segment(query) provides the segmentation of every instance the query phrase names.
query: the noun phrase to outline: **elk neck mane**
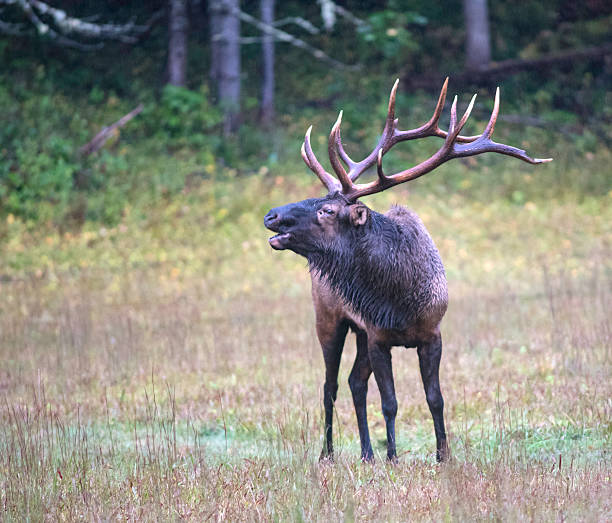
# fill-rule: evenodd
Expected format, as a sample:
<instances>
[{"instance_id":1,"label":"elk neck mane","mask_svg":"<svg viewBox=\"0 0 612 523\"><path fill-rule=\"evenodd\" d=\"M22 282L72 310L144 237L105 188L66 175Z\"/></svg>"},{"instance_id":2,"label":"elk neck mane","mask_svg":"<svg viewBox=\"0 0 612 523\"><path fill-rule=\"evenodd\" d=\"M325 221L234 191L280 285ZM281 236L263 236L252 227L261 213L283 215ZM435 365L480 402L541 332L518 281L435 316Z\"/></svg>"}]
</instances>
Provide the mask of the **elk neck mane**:
<instances>
[{"instance_id":1,"label":"elk neck mane","mask_svg":"<svg viewBox=\"0 0 612 523\"><path fill-rule=\"evenodd\" d=\"M416 215L401 207L395 207L390 212L395 218L372 211L368 222L362 227L350 229L349 234L338 234L334 241L308 256L309 268L320 277L356 312L376 327L388 329L402 329L419 318L432 303L435 294L440 294L431 284L444 279L444 270L436 248L424 227Z\"/></svg>"}]
</instances>

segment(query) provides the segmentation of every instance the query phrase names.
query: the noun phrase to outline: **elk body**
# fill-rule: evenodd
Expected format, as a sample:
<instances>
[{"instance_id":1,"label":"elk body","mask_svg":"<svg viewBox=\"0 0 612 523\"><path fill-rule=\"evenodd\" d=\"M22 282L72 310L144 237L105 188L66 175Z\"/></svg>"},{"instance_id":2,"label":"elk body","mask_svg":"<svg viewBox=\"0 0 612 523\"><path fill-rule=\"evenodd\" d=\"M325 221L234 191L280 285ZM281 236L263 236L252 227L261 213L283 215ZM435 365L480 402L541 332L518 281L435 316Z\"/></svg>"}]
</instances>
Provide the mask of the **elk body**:
<instances>
[{"instance_id":1,"label":"elk body","mask_svg":"<svg viewBox=\"0 0 612 523\"><path fill-rule=\"evenodd\" d=\"M439 381L439 367L442 350L440 324L447 308L448 296L444 268L437 249L417 214L402 207L394 207L383 215L371 210L357 199L424 175L450 159L491 152L509 155L533 164L546 162L551 159L532 159L522 150L492 141L491 137L499 109L499 89L490 121L482 135L464 137L459 133L469 117L475 97L458 123L456 112L457 97L452 104L449 130L445 132L437 126L446 96L448 78L443 87L433 117L421 127L405 131L399 130L394 112L397 80L391 92L385 128L375 149L361 162L354 162L343 149L340 134L341 113L329 136L329 160L338 178L328 173L317 160L310 145L310 128L306 134L301 153L305 163L318 176L329 192L325 197L308 199L272 209L264 218L264 225L277 234L268 241L275 250L289 249L307 258L310 269L317 335L322 347L326 370L324 388L325 429L322 457L333 457L332 426L339 365L346 336L350 328L356 334L357 354L349 379L358 424L362 460L372 460L373 454L367 423L366 402L369 378L373 372L380 393L387 434L387 457L396 460L395 423L397 404L393 379L391 349L395 346L416 347L425 395L434 422L437 461L446 459L448 452L443 413L444 404ZM433 156L416 166L393 175L386 175L382 168L382 156L398 142L429 136L444 138L444 144ZM356 179L373 164L377 165L378 179L366 184L355 184Z\"/></svg>"}]
</instances>

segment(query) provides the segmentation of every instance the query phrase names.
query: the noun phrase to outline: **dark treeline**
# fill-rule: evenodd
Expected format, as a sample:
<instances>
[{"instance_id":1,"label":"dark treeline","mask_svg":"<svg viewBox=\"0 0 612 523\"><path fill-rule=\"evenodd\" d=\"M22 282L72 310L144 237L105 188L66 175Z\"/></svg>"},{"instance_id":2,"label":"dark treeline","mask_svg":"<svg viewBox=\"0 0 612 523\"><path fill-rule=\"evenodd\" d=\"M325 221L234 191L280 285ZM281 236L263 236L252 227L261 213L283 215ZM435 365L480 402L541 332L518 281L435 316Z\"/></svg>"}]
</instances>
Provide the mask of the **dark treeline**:
<instances>
[{"instance_id":1,"label":"dark treeline","mask_svg":"<svg viewBox=\"0 0 612 523\"><path fill-rule=\"evenodd\" d=\"M0 132L2 159L0 166L0 213L20 215L31 220L76 218L115 219L129 194L146 186L158 195L182 189L186 184L184 172L169 176L163 167L145 177L147 163L134 157L192 153L194 165L184 169L206 176L224 167L247 171L281 162L286 148L283 136L297 134L294 124L343 105L349 116L347 139L357 142L368 137L371 117L358 109L363 105L378 107L396 76L411 100L424 88L428 100L447 75L451 75L451 89L488 91L502 83L507 117L569 135L591 130L585 141L609 140L609 91L612 48L609 39L612 6L606 1L532 0L522 2L474 0L435 2L413 0L342 2L276 2L272 0L178 0L82 2L75 1L0 0L0 54L3 63L0 102L7 124ZM128 114L135 116L122 120L99 136L97 132Z\"/></svg>"}]
</instances>

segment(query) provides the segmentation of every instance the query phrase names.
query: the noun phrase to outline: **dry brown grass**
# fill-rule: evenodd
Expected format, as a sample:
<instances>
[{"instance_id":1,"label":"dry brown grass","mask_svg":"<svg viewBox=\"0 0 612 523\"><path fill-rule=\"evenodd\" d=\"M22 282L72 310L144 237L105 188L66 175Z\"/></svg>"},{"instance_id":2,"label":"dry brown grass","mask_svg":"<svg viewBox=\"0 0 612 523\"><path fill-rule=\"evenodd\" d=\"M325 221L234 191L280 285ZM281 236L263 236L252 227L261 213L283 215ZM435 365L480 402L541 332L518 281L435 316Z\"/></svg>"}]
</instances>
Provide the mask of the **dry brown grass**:
<instances>
[{"instance_id":1,"label":"dry brown grass","mask_svg":"<svg viewBox=\"0 0 612 523\"><path fill-rule=\"evenodd\" d=\"M219 198L202 210L174 207L136 227L135 222L111 231L86 231L76 236L23 237L7 246L0 309L0 519L261 520L452 520L605 521L612 518L610 439L612 434L610 372L612 287L609 198L578 203L546 202L519 207L497 203L485 205L456 198L445 204L430 200L417 204L448 265L452 304L442 328L445 342L441 374L453 459L441 467L433 459L434 437L413 351L396 348L394 362L399 405L398 430L399 466L388 466L380 456L374 465L360 464L357 430L346 380L355 350L352 338L344 351L337 408L337 464L319 464L323 365L314 331L305 263L288 253L271 253L259 224L262 209L286 197L281 190L261 188L268 202L249 201L251 211L237 214ZM384 455L384 427L376 386L371 382L369 418L377 451ZM382 197L373 205L384 208L389 201ZM27 254L30 258L19 266L14 261Z\"/></svg>"}]
</instances>

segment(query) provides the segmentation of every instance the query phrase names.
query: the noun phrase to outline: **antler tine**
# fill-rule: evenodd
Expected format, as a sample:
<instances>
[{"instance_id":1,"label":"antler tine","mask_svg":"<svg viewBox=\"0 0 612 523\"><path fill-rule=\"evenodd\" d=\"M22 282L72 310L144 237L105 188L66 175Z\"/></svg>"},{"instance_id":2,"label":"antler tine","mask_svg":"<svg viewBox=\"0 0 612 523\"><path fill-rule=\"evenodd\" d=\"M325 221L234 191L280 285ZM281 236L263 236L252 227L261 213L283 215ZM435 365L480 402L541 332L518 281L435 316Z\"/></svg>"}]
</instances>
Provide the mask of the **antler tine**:
<instances>
[{"instance_id":1,"label":"antler tine","mask_svg":"<svg viewBox=\"0 0 612 523\"><path fill-rule=\"evenodd\" d=\"M486 136L488 139L492 136L497 119L499 111L500 103L500 90L499 85L496 89L496 91L494 103L494 107L489 121L484 131L482 136Z\"/></svg>"},{"instance_id":2,"label":"antler tine","mask_svg":"<svg viewBox=\"0 0 612 523\"><path fill-rule=\"evenodd\" d=\"M395 109L396 95L399 84L399 78L397 78L392 88L389 99L388 109L387 120L386 119L387 124L393 124L395 120Z\"/></svg>"},{"instance_id":3,"label":"antler tine","mask_svg":"<svg viewBox=\"0 0 612 523\"><path fill-rule=\"evenodd\" d=\"M471 156L487 152L493 152L514 157L530 164L534 165L551 162L554 158L533 158L528 155L526 151L515 147L490 141L489 140L489 145L482 147L478 150L464 153L454 154L451 158Z\"/></svg>"},{"instance_id":4,"label":"antler tine","mask_svg":"<svg viewBox=\"0 0 612 523\"><path fill-rule=\"evenodd\" d=\"M450 119L448 135L452 135L454 133L456 125L457 119L457 107L458 97L456 94L451 105L450 115Z\"/></svg>"},{"instance_id":5,"label":"antler tine","mask_svg":"<svg viewBox=\"0 0 612 523\"><path fill-rule=\"evenodd\" d=\"M319 178L322 183L323 183L330 193L338 191L342 188L341 184L330 174L324 169L314 154L310 142L310 136L312 129L311 125L306 132L304 141L302 147L302 156L306 164Z\"/></svg>"},{"instance_id":6,"label":"antler tine","mask_svg":"<svg viewBox=\"0 0 612 523\"><path fill-rule=\"evenodd\" d=\"M454 141L458 136L460 132L466 123L472 111L477 95L478 94L474 94L465 112L456 128L453 132L452 141ZM455 96L455 101L454 105L455 107L457 98ZM450 127L449 129L449 135L451 134Z\"/></svg>"},{"instance_id":7,"label":"antler tine","mask_svg":"<svg viewBox=\"0 0 612 523\"><path fill-rule=\"evenodd\" d=\"M387 183L388 183L388 178L384 173L382 166L382 154L383 156L382 149L378 151L377 162L377 173L381 184L383 185Z\"/></svg>"},{"instance_id":8,"label":"antler tine","mask_svg":"<svg viewBox=\"0 0 612 523\"><path fill-rule=\"evenodd\" d=\"M338 129L337 138L337 149L341 159L348 166L349 170L353 169L356 164L349 156L345 151L341 139L341 134L340 129Z\"/></svg>"},{"instance_id":9,"label":"antler tine","mask_svg":"<svg viewBox=\"0 0 612 523\"><path fill-rule=\"evenodd\" d=\"M349 191L351 187L351 180L340 161L338 145L340 139L339 132L343 114L342 109L330 133L328 143L328 151L331 165L339 180L343 191Z\"/></svg>"},{"instance_id":10,"label":"antler tine","mask_svg":"<svg viewBox=\"0 0 612 523\"><path fill-rule=\"evenodd\" d=\"M441 132L438 126L439 119L440 117L445 103L449 78L450 77L446 77L443 85L433 114L429 121L421 127L428 128L434 128L434 132Z\"/></svg>"},{"instance_id":11,"label":"antler tine","mask_svg":"<svg viewBox=\"0 0 612 523\"><path fill-rule=\"evenodd\" d=\"M305 150L305 145L306 144L302 143L301 150L301 155L303 160L309 169L310 167L311 169L311 165L307 157Z\"/></svg>"}]
</instances>

